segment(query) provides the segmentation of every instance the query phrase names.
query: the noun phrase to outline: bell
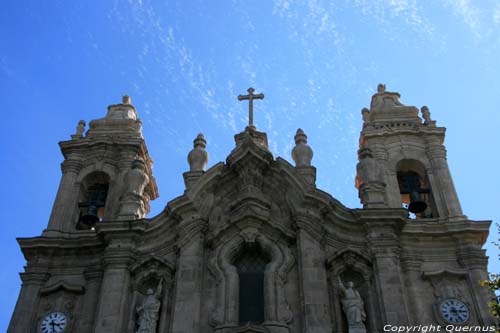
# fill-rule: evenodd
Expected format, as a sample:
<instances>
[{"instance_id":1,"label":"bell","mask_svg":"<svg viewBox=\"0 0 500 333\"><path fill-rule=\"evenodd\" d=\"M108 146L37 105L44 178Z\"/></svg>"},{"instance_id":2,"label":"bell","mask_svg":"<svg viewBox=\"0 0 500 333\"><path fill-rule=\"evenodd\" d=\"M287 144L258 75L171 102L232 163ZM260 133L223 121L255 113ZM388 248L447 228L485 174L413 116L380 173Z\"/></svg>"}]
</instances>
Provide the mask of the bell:
<instances>
[{"instance_id":1,"label":"bell","mask_svg":"<svg viewBox=\"0 0 500 333\"><path fill-rule=\"evenodd\" d=\"M421 198L419 193L415 191L414 191L410 193L410 203L408 207L408 210L412 213L416 214L418 213L422 213L427 208L427 204Z\"/></svg>"},{"instance_id":2,"label":"bell","mask_svg":"<svg viewBox=\"0 0 500 333\"><path fill-rule=\"evenodd\" d=\"M80 214L80 218L77 224L77 229L83 230L87 230L92 228L93 227L98 223L100 219L97 215L97 206L93 205L89 205L85 214Z\"/></svg>"}]
</instances>

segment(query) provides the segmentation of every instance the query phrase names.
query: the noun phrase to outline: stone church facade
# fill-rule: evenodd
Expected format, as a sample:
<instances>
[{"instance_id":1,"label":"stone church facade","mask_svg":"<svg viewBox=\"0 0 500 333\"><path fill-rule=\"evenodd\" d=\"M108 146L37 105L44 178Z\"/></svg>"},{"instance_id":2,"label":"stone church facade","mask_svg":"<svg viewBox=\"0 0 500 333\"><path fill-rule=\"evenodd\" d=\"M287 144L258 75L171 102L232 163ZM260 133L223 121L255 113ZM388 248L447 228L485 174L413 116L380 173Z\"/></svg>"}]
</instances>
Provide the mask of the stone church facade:
<instances>
[{"instance_id":1,"label":"stone church facade","mask_svg":"<svg viewBox=\"0 0 500 333\"><path fill-rule=\"evenodd\" d=\"M363 209L350 209L315 185L316 170L311 163L313 153L302 130L298 129L292 154L294 165L279 157L275 158L269 149L266 134L258 131L252 123L235 137L235 146L226 159L205 170L208 158L204 136L199 134L188 157L190 170L184 173L185 193L169 202L159 215L148 219L149 202L159 196L140 120L128 96L119 104L109 106L105 118L91 121L87 132L82 120L71 140L59 142L63 156L62 177L48 225L39 237L17 239L28 263L21 274L22 288L8 329L10 333L53 332L104 333L139 332L208 333L259 332L278 333L383 332L386 325L494 325L487 304L492 295L478 283L487 278L487 259L483 248L491 221L471 221L463 214L448 166L444 144L445 128L435 125L426 106L421 109L401 104L399 93L387 92L380 84L368 108L363 109L356 182Z\"/></svg>"}]
</instances>

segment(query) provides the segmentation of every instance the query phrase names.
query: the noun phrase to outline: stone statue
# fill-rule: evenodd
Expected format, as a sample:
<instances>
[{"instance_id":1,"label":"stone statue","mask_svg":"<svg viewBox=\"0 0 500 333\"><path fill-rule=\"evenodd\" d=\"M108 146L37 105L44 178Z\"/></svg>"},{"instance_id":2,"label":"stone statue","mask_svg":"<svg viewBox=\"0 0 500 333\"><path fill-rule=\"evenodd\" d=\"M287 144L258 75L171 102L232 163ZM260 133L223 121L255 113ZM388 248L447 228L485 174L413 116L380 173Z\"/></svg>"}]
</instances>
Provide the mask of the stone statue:
<instances>
[{"instance_id":1,"label":"stone statue","mask_svg":"<svg viewBox=\"0 0 500 333\"><path fill-rule=\"evenodd\" d=\"M84 120L80 120L76 128L76 133L72 135L71 134L71 138L75 140L75 139L79 139L83 138L83 136L85 129L86 123Z\"/></svg>"},{"instance_id":2,"label":"stone statue","mask_svg":"<svg viewBox=\"0 0 500 333\"><path fill-rule=\"evenodd\" d=\"M426 106L422 106L421 110L422 116L424 119L424 124L427 124L431 122L432 121L431 118L429 108Z\"/></svg>"},{"instance_id":3,"label":"stone statue","mask_svg":"<svg viewBox=\"0 0 500 333\"><path fill-rule=\"evenodd\" d=\"M162 288L163 279L161 279L155 293L152 289L147 289L147 296L143 304L136 309L136 312L139 318L138 321L138 328L136 333L156 333L156 330L159 310L161 305L160 296Z\"/></svg>"},{"instance_id":4,"label":"stone statue","mask_svg":"<svg viewBox=\"0 0 500 333\"><path fill-rule=\"evenodd\" d=\"M366 333L366 329L364 323L366 319L366 314L364 310L364 304L362 299L358 291L353 288L353 282L347 282L347 288L344 286L339 276L338 278L341 292L342 294L341 303L348 322L348 333Z\"/></svg>"},{"instance_id":5,"label":"stone statue","mask_svg":"<svg viewBox=\"0 0 500 333\"><path fill-rule=\"evenodd\" d=\"M363 108L361 111L362 115L362 117L364 124L368 123L369 121L369 110L367 108Z\"/></svg>"}]
</instances>

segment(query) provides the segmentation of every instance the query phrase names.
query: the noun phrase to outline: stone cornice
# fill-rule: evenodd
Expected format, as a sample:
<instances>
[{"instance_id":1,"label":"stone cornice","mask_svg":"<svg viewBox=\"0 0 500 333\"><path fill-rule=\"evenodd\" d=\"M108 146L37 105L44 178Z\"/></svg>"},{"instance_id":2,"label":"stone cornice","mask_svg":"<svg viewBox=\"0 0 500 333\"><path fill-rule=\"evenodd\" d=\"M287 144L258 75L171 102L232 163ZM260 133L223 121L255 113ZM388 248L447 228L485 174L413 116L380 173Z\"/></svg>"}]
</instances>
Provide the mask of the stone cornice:
<instances>
[{"instance_id":1,"label":"stone cornice","mask_svg":"<svg viewBox=\"0 0 500 333\"><path fill-rule=\"evenodd\" d=\"M29 284L41 285L45 283L49 278L50 276L51 275L45 272L22 272L24 273L20 273L20 277L23 283L23 285L31 285Z\"/></svg>"},{"instance_id":2,"label":"stone cornice","mask_svg":"<svg viewBox=\"0 0 500 333\"><path fill-rule=\"evenodd\" d=\"M472 221L467 219L454 221L442 221L435 219L421 219L419 220L411 220L406 223L402 231L402 235L415 236L444 236L448 237L451 235L455 235L458 237L462 237L466 235L478 240L483 245L486 241L489 231L491 221Z\"/></svg>"},{"instance_id":3,"label":"stone cornice","mask_svg":"<svg viewBox=\"0 0 500 333\"><path fill-rule=\"evenodd\" d=\"M404 135L412 135L425 136L434 135L439 137L441 142L442 142L446 131L446 127L432 127L424 126L420 124L409 123L402 121L398 122L383 122L371 124L363 129L361 133L361 136L366 138L383 136Z\"/></svg>"},{"instance_id":4,"label":"stone cornice","mask_svg":"<svg viewBox=\"0 0 500 333\"><path fill-rule=\"evenodd\" d=\"M96 225L96 231L98 235L106 239L117 238L128 238L135 237L143 233L146 228L146 221L143 219L139 220L112 221L103 222Z\"/></svg>"},{"instance_id":5,"label":"stone cornice","mask_svg":"<svg viewBox=\"0 0 500 333\"><path fill-rule=\"evenodd\" d=\"M28 260L43 253L47 253L56 255L61 253L61 250L74 252L75 254L81 252L86 254L97 253L101 251L104 247L104 243L94 234L92 237L72 238L41 237L25 238L16 238L21 248L26 260Z\"/></svg>"},{"instance_id":6,"label":"stone cornice","mask_svg":"<svg viewBox=\"0 0 500 333\"><path fill-rule=\"evenodd\" d=\"M462 269L443 268L438 270L432 271L423 271L422 273L422 277L426 279L430 279L442 276L448 275L458 277L463 277L468 275L467 270L463 269Z\"/></svg>"}]
</instances>

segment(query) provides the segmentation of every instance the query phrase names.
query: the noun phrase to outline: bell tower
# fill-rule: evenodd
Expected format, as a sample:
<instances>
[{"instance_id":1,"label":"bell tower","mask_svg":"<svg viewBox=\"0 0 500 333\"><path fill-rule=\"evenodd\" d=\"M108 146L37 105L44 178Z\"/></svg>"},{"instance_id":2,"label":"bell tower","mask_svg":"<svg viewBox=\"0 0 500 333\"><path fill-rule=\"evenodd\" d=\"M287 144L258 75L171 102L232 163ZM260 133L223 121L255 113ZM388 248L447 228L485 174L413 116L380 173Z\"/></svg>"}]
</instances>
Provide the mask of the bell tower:
<instances>
[{"instance_id":1,"label":"bell tower","mask_svg":"<svg viewBox=\"0 0 500 333\"><path fill-rule=\"evenodd\" d=\"M444 141L446 128L436 126L436 121L431 120L429 109L425 105L421 109L421 118L416 107L403 105L400 100L400 94L396 92L387 92L384 84L379 84L377 91L372 97L370 108L362 108L363 126L360 136L360 149L358 153L359 162L357 167L356 186L359 191L359 197L365 208L381 208L385 207L396 208L403 206L408 209L414 218L432 218L447 219L464 217L448 166Z\"/></svg>"},{"instance_id":2,"label":"bell tower","mask_svg":"<svg viewBox=\"0 0 500 333\"><path fill-rule=\"evenodd\" d=\"M106 117L90 121L88 132L84 133L86 123L82 119L78 124L76 133L71 136L71 140L63 141L59 143L64 159L61 165L62 176L48 225L42 235L58 237L83 230L92 230L98 222L109 220L131 220L144 218L149 211L149 201L158 197L157 185L152 173L152 160L149 155L142 133L142 122L139 118L129 96L124 96L121 104L109 105Z\"/></svg>"}]
</instances>

